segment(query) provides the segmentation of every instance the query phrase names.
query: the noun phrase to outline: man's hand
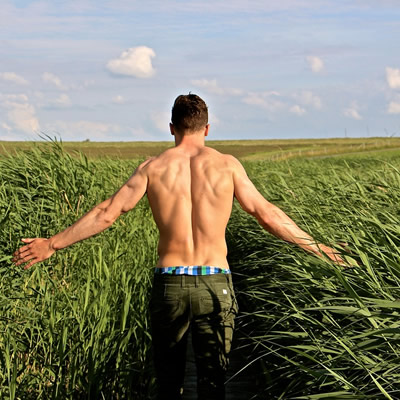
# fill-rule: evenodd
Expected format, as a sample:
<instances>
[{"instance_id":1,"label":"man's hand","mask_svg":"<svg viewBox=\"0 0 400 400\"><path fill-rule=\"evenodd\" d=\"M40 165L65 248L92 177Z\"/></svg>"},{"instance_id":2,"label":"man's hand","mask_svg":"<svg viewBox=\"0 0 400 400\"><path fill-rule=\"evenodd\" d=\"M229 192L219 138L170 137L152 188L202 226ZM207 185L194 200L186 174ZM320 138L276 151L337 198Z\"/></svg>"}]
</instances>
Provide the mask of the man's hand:
<instances>
[{"instance_id":1,"label":"man's hand","mask_svg":"<svg viewBox=\"0 0 400 400\"><path fill-rule=\"evenodd\" d=\"M324 245L320 244L318 246L319 250L323 253L331 260L335 263L341 266L345 269L349 269L357 267L361 265L360 263L353 258L347 255L342 255L336 250ZM348 243L338 243L344 250L346 252L352 254L348 248Z\"/></svg>"},{"instance_id":2,"label":"man's hand","mask_svg":"<svg viewBox=\"0 0 400 400\"><path fill-rule=\"evenodd\" d=\"M41 238L28 238L21 241L27 244L20 248L13 254L14 256L13 261L16 266L29 262L23 269L28 269L33 265L37 263L47 259L56 252L52 247L49 239Z\"/></svg>"},{"instance_id":3,"label":"man's hand","mask_svg":"<svg viewBox=\"0 0 400 400\"><path fill-rule=\"evenodd\" d=\"M335 263L341 266L345 267L349 267L349 264L343 259L338 251L334 249L322 244L318 244L318 247L319 251L326 255L327 257Z\"/></svg>"}]
</instances>

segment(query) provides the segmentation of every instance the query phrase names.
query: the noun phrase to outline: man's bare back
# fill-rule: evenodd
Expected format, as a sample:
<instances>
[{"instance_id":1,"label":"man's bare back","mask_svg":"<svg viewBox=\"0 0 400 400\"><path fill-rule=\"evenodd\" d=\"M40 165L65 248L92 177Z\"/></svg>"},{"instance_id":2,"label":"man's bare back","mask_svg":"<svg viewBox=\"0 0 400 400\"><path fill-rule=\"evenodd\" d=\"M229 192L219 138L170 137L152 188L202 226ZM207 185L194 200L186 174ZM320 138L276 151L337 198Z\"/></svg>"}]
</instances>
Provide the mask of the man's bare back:
<instances>
[{"instance_id":1,"label":"man's bare back","mask_svg":"<svg viewBox=\"0 0 400 400\"><path fill-rule=\"evenodd\" d=\"M225 230L231 213L234 196L244 210L255 217L264 228L274 235L286 241L297 244L305 250L320 256L324 253L335 262L345 265L343 260L334 249L315 242L312 237L302 230L280 209L267 201L258 191L248 177L244 169L237 159L229 155L224 155L204 145L204 135L200 134L180 137L176 147L142 163L126 183L111 197L99 204L68 228L48 239L43 238L21 239L27 244L14 253L14 262L18 265L25 263L27 268L50 257L54 252L99 233L113 224L118 217L135 207L139 200L147 193L152 212L160 233L158 267L209 265L221 268L229 268L226 257L227 253L225 238Z\"/></svg>"},{"instance_id":2,"label":"man's bare back","mask_svg":"<svg viewBox=\"0 0 400 400\"><path fill-rule=\"evenodd\" d=\"M199 148L194 148L189 152L179 147L169 149L157 157L148 161L142 168L148 179L147 194L154 218L160 233L158 267L163 267L187 265L210 265L225 268L229 268L226 258L227 250L225 239L225 231L231 212L234 194L233 173L233 167L230 156L224 155L211 148L203 146Z\"/></svg>"}]
</instances>

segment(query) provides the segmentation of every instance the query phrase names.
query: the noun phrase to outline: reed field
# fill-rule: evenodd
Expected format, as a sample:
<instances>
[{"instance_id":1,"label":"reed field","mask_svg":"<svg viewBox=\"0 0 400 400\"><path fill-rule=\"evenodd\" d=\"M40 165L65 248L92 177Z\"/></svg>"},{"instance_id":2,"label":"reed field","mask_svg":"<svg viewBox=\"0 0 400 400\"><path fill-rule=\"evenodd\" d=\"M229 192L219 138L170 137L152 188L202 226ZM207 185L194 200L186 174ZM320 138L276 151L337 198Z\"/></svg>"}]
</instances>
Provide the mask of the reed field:
<instances>
[{"instance_id":1,"label":"reed field","mask_svg":"<svg viewBox=\"0 0 400 400\"><path fill-rule=\"evenodd\" d=\"M235 203L227 231L229 258L240 309L237 321L237 347L247 355L246 370L232 371L233 379L251 368L258 399L400 399L400 153L383 146L364 150L377 150L367 156L346 150L347 155L331 157L335 152L322 151L318 154L275 158L252 152L242 153L241 159L250 177L268 200L280 207L318 241L338 248L353 267L346 269L311 255L268 234ZM50 259L27 270L12 265L12 254L20 245L20 238L50 236L68 226L96 204L113 194L132 173L140 160L121 157L93 158L80 153L66 152L63 144L52 142L15 152L8 149L0 158L0 399L152 399L155 384L151 361L151 339L149 334L148 303L158 236L146 198L142 199L135 209L123 216L108 230L97 236L58 252Z\"/></svg>"}]
</instances>

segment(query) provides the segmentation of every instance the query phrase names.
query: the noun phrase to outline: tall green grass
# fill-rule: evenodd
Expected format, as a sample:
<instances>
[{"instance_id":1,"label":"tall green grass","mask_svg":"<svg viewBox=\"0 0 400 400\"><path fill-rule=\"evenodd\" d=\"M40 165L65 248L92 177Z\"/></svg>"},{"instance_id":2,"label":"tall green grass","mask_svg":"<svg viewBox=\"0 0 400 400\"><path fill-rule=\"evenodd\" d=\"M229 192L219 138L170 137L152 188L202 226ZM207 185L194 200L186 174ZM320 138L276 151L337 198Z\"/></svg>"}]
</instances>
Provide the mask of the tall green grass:
<instances>
[{"instance_id":1,"label":"tall green grass","mask_svg":"<svg viewBox=\"0 0 400 400\"><path fill-rule=\"evenodd\" d=\"M151 283L151 267L155 264L157 233L147 205L144 201L131 213L123 217L105 233L57 254L50 261L26 271L11 265L10 254L20 245L19 240L23 237L49 236L66 227L94 205L113 193L130 175L137 163L100 162L90 163L84 158L71 158L57 143L46 148L0 160L1 203L0 288L0 399L34 399L125 398L146 399L153 383L149 360L150 341L147 314L148 290Z\"/></svg>"},{"instance_id":2,"label":"tall green grass","mask_svg":"<svg viewBox=\"0 0 400 400\"><path fill-rule=\"evenodd\" d=\"M248 368L253 368L258 384L258 398L287 399L400 399L399 379L400 245L399 233L400 159L387 156L382 160L359 159L301 160L286 162L248 162L244 167L266 198L281 207L304 229L326 244L348 243L349 255L361 265L345 270L272 237L236 205L227 232L229 259L234 275L241 314L238 318L239 345L248 353ZM11 255L22 237L50 236L69 225L94 205L110 195L129 177L136 165L136 161L103 160L89 161L83 156L70 157L58 142L0 159L0 399L150 399L154 390L147 308L152 268L156 261L157 233L146 199L142 200L134 210L120 218L109 230L96 237L59 252L51 259L26 271L11 264Z\"/></svg>"},{"instance_id":3,"label":"tall green grass","mask_svg":"<svg viewBox=\"0 0 400 400\"><path fill-rule=\"evenodd\" d=\"M275 165L264 163L248 166L251 174L267 198L279 205L318 240L334 246L347 241L351 257L359 262L359 266L347 270L307 254L266 234L237 209L229 229L231 267L236 272L242 310L240 321L244 337L242 344L250 355L248 363L256 362L260 387L259 398L290 399L321 399L325 398L350 399L400 399L400 367L399 363L400 347L400 234L399 221L400 199L399 159L378 161L365 159L355 162L338 160L301 161Z\"/></svg>"}]
</instances>

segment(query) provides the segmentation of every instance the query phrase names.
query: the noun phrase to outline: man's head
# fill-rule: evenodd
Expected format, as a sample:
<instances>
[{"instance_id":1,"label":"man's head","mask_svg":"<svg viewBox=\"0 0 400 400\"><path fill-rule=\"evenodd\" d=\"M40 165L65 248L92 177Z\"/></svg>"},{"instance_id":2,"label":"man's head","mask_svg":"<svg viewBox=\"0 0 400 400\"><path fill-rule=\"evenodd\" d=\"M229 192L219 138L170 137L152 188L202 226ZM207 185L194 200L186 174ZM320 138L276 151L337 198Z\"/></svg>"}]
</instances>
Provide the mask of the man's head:
<instances>
[{"instance_id":1,"label":"man's head","mask_svg":"<svg viewBox=\"0 0 400 400\"><path fill-rule=\"evenodd\" d=\"M188 95L181 95L176 98L172 110L171 122L172 122L174 132L181 135L189 135L207 128L208 122L208 111L207 106L203 100L197 95L189 93Z\"/></svg>"}]
</instances>

